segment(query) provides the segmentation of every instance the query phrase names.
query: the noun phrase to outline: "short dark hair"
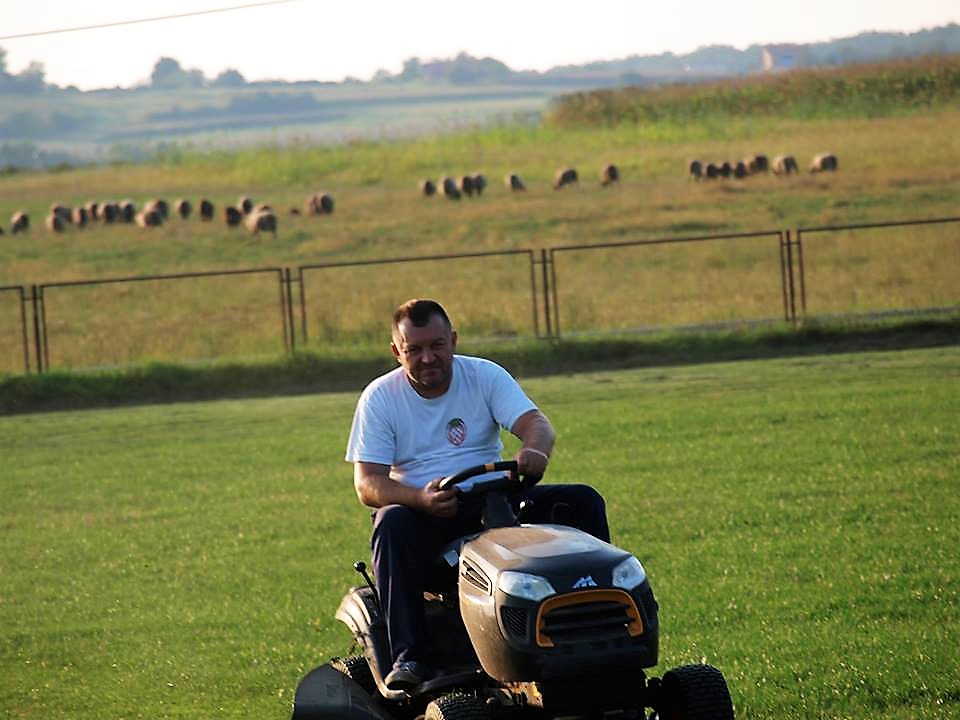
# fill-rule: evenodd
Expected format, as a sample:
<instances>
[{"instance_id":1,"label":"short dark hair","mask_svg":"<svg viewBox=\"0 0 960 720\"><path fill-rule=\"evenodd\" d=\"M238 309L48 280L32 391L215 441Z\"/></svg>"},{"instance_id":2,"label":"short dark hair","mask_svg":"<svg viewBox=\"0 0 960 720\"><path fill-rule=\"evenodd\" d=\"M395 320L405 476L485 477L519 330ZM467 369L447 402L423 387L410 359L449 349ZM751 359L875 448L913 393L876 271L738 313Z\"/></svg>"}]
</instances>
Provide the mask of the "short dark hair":
<instances>
[{"instance_id":1,"label":"short dark hair","mask_svg":"<svg viewBox=\"0 0 960 720\"><path fill-rule=\"evenodd\" d=\"M448 329L453 328L445 309L436 301L425 299L411 299L400 305L394 313L392 331L397 332L400 323L405 319L409 318L412 324L417 327L426 326L434 315L439 315Z\"/></svg>"}]
</instances>

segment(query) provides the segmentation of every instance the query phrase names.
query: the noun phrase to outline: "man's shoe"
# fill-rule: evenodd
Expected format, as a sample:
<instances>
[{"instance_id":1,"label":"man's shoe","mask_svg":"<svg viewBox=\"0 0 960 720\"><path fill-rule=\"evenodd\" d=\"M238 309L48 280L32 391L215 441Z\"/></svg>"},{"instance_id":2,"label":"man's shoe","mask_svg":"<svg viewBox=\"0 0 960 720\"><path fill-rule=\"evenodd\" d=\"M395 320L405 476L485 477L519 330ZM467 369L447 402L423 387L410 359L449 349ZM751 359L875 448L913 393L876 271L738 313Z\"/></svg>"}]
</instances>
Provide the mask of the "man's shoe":
<instances>
[{"instance_id":1,"label":"man's shoe","mask_svg":"<svg viewBox=\"0 0 960 720\"><path fill-rule=\"evenodd\" d=\"M427 677L429 673L427 667L422 663L414 661L404 661L396 664L385 679L385 683L388 689L394 691L401 691L413 689L420 685Z\"/></svg>"}]
</instances>

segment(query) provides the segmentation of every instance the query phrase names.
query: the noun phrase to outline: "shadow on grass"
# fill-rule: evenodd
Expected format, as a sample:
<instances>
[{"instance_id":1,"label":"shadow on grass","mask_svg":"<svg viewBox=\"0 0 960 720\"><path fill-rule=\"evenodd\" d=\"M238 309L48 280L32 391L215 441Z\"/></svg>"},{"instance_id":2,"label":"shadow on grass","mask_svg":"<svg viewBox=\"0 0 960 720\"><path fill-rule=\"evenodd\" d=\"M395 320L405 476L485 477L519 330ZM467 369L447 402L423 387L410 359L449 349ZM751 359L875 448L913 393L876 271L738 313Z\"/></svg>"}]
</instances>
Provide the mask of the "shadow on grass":
<instances>
[{"instance_id":1,"label":"shadow on grass","mask_svg":"<svg viewBox=\"0 0 960 720\"><path fill-rule=\"evenodd\" d=\"M810 324L797 330L790 327L703 332L665 333L661 335L602 337L481 344L460 343L462 353L489 357L520 378L643 367L682 365L713 362L960 345L960 315L944 318L876 323L844 321L831 324ZM0 414L11 414L220 399L249 398L331 392L359 392L371 379L396 366L385 345L381 356L373 351L329 358L305 352L272 363L193 366L162 364L101 372L58 372L0 377Z\"/></svg>"}]
</instances>

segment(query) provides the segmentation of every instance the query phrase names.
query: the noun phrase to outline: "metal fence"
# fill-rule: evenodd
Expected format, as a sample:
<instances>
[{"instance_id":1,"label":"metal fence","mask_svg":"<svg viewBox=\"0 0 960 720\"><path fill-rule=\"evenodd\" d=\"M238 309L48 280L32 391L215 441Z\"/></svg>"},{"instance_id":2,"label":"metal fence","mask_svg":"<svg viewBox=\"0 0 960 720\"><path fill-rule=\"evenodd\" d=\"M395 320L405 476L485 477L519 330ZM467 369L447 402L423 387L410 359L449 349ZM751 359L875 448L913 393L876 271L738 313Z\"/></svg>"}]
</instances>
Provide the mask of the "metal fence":
<instances>
[{"instance_id":1,"label":"metal fence","mask_svg":"<svg viewBox=\"0 0 960 720\"><path fill-rule=\"evenodd\" d=\"M564 334L739 325L762 322L800 323L808 317L884 312L960 310L960 217L934 219L751 232L484 252L302 265L295 269L276 267L70 281L0 288L0 336L9 339L0 358L0 371L24 371L123 365L153 360L198 361L291 353L302 347L383 338L392 312L400 301L415 296L441 298L469 336L557 338Z\"/></svg>"}]
</instances>

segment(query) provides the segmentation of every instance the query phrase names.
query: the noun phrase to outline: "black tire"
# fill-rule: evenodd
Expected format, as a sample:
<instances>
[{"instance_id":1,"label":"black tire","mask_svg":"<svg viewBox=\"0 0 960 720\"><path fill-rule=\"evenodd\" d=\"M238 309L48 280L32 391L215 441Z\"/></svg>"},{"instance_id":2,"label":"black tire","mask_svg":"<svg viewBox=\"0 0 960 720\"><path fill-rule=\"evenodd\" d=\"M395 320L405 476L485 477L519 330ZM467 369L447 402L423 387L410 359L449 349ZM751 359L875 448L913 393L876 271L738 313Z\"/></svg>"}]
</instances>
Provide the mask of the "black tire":
<instances>
[{"instance_id":1,"label":"black tire","mask_svg":"<svg viewBox=\"0 0 960 720\"><path fill-rule=\"evenodd\" d=\"M665 673L662 679L659 705L656 709L660 720L734 720L734 712L727 684L720 670L710 665L701 664L681 666Z\"/></svg>"},{"instance_id":2,"label":"black tire","mask_svg":"<svg viewBox=\"0 0 960 720\"><path fill-rule=\"evenodd\" d=\"M485 704L482 700L472 695L455 692L440 697L430 702L426 708L424 720L489 720L490 716Z\"/></svg>"},{"instance_id":3,"label":"black tire","mask_svg":"<svg viewBox=\"0 0 960 720\"><path fill-rule=\"evenodd\" d=\"M376 690L376 685L369 666L365 658L361 656L351 656L344 658L335 658L330 662L331 666L338 670L356 683L369 695L373 695Z\"/></svg>"}]
</instances>

